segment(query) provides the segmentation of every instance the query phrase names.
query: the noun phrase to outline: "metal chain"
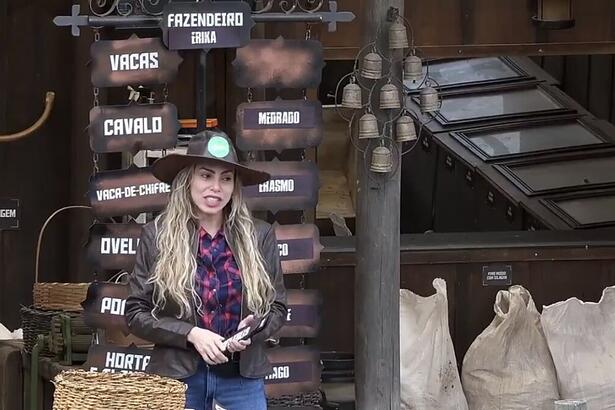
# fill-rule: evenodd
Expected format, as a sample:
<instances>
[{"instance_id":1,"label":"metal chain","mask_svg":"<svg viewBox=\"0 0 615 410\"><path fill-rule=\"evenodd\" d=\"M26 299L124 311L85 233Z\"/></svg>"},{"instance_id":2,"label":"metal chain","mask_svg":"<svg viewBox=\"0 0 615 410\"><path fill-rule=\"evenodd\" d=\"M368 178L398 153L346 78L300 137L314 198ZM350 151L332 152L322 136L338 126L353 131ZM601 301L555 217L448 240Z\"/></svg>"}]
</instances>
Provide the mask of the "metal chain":
<instances>
[{"instance_id":1,"label":"metal chain","mask_svg":"<svg viewBox=\"0 0 615 410\"><path fill-rule=\"evenodd\" d=\"M93 156L92 161L93 159L93 171L92 175L94 176L95 175L100 171L99 168L99 155L98 153L94 153Z\"/></svg>"},{"instance_id":2,"label":"metal chain","mask_svg":"<svg viewBox=\"0 0 615 410\"><path fill-rule=\"evenodd\" d=\"M253 101L253 95L252 90L253 89L249 88L247 90L247 102L250 103Z\"/></svg>"},{"instance_id":3,"label":"metal chain","mask_svg":"<svg viewBox=\"0 0 615 410\"><path fill-rule=\"evenodd\" d=\"M94 98L93 100L93 104L95 107L99 106L99 88L97 87L93 87L93 94Z\"/></svg>"},{"instance_id":4,"label":"metal chain","mask_svg":"<svg viewBox=\"0 0 615 410\"><path fill-rule=\"evenodd\" d=\"M311 24L307 23L309 24L306 24L305 40L307 40L311 39Z\"/></svg>"},{"instance_id":5,"label":"metal chain","mask_svg":"<svg viewBox=\"0 0 615 410\"><path fill-rule=\"evenodd\" d=\"M94 41L96 42L100 41L100 32L98 28L95 28L94 31Z\"/></svg>"},{"instance_id":6,"label":"metal chain","mask_svg":"<svg viewBox=\"0 0 615 410\"><path fill-rule=\"evenodd\" d=\"M169 84L165 83L163 89L163 101L166 102L167 102L169 93L168 89L168 85Z\"/></svg>"}]
</instances>

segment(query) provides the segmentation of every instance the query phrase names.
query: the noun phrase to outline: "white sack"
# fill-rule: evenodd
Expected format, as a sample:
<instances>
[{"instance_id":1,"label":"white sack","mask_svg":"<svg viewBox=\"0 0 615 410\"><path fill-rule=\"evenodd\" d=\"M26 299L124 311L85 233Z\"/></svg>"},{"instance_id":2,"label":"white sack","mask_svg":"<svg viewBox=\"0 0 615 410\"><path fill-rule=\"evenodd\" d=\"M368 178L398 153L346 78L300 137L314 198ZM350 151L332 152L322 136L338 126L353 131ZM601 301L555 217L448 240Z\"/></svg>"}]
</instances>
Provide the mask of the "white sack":
<instances>
[{"instance_id":1,"label":"white sack","mask_svg":"<svg viewBox=\"0 0 615 410\"><path fill-rule=\"evenodd\" d=\"M615 287L610 287L605 289L599 303L583 302L575 297L543 308L541 321L556 368L561 396L565 399L586 399L589 409L615 409Z\"/></svg>"},{"instance_id":2,"label":"white sack","mask_svg":"<svg viewBox=\"0 0 615 410\"><path fill-rule=\"evenodd\" d=\"M437 278L432 282L437 293L428 297L422 297L404 289L400 289L400 365L401 405L402 409L427 409L431 410L446 409L459 409L464 410L468 408L461 385L457 367L457 363L448 325L448 306L445 280Z\"/></svg>"},{"instance_id":3,"label":"white sack","mask_svg":"<svg viewBox=\"0 0 615 410\"><path fill-rule=\"evenodd\" d=\"M462 381L470 410L554 409L554 400L559 399L555 369L540 323L540 316L528 291L520 286L511 286L508 291L498 291L494 308L496 315L488 327L476 338L465 355L462 368Z\"/></svg>"}]
</instances>

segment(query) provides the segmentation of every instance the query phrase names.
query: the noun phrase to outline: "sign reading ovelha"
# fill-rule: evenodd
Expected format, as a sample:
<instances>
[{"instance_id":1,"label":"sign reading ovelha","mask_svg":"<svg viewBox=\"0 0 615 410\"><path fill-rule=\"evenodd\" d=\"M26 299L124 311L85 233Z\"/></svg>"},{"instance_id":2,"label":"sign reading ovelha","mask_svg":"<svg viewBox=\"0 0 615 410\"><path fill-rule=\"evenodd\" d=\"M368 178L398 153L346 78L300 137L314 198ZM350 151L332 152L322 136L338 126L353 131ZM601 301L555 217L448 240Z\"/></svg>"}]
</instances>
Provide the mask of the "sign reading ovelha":
<instances>
[{"instance_id":1,"label":"sign reading ovelha","mask_svg":"<svg viewBox=\"0 0 615 410\"><path fill-rule=\"evenodd\" d=\"M171 50L207 49L222 48L236 48L241 47L249 42L251 29L254 25L251 15L251 8L246 2L214 1L205 0L198 2L168 2L164 9L161 24L164 44Z\"/></svg>"},{"instance_id":2,"label":"sign reading ovelha","mask_svg":"<svg viewBox=\"0 0 615 410\"><path fill-rule=\"evenodd\" d=\"M91 283L88 289L86 298L81 304L84 310L83 313L84 322L90 327L100 329L115 329L119 330L125 335L129 334L129 330L125 318L124 313L126 300L128 296L128 285L119 283L101 282L96 281Z\"/></svg>"},{"instance_id":3,"label":"sign reading ovelha","mask_svg":"<svg viewBox=\"0 0 615 410\"><path fill-rule=\"evenodd\" d=\"M278 337L316 337L320 329L320 322L322 299L319 291L315 290L307 290L287 289L287 321L277 334Z\"/></svg>"},{"instance_id":4,"label":"sign reading ovelha","mask_svg":"<svg viewBox=\"0 0 615 410\"><path fill-rule=\"evenodd\" d=\"M95 224L90 229L89 241L87 247L87 254L88 260L96 271L113 270L122 270L131 271L134 266L137 249L142 229L142 225L135 223L121 224Z\"/></svg>"},{"instance_id":5,"label":"sign reading ovelha","mask_svg":"<svg viewBox=\"0 0 615 410\"><path fill-rule=\"evenodd\" d=\"M92 60L91 83L96 87L114 87L132 85L163 84L173 81L177 75L178 67L182 60L178 53L167 49L159 38L139 38L134 34L127 40L101 41L94 42L90 48Z\"/></svg>"},{"instance_id":6,"label":"sign reading ovelha","mask_svg":"<svg viewBox=\"0 0 615 410\"><path fill-rule=\"evenodd\" d=\"M142 349L135 346L123 347L108 345L96 344L91 346L88 352L87 360L82 367L87 370L97 372L124 373L141 372L145 372L148 365L153 355L156 354L154 350Z\"/></svg>"},{"instance_id":7,"label":"sign reading ovelha","mask_svg":"<svg viewBox=\"0 0 615 410\"><path fill-rule=\"evenodd\" d=\"M318 169L314 163L309 161L279 161L275 160L267 162L250 162L247 166L269 173L272 177L267 181L258 185L246 186L242 188L244 197L248 206L252 210L269 210L274 213L280 210L303 210L315 207L318 200L319 177Z\"/></svg>"},{"instance_id":8,"label":"sign reading ovelha","mask_svg":"<svg viewBox=\"0 0 615 410\"><path fill-rule=\"evenodd\" d=\"M17 199L10 199L0 198L0 230L15 230L19 229L20 225L20 201Z\"/></svg>"},{"instance_id":9,"label":"sign reading ovelha","mask_svg":"<svg viewBox=\"0 0 615 410\"><path fill-rule=\"evenodd\" d=\"M89 128L91 150L98 153L121 152L130 152L134 153L146 149L162 149L174 147L177 141L177 134L181 126L178 120L176 107L168 102L160 104L131 104L123 106L95 106L90 111L90 123Z\"/></svg>"},{"instance_id":10,"label":"sign reading ovelha","mask_svg":"<svg viewBox=\"0 0 615 410\"><path fill-rule=\"evenodd\" d=\"M306 273L318 270L320 259L320 253L323 248L320 242L319 232L317 226L310 224L284 225L280 225L276 223L274 227L277 240L282 269L285 274L290 273Z\"/></svg>"},{"instance_id":11,"label":"sign reading ovelha","mask_svg":"<svg viewBox=\"0 0 615 410\"><path fill-rule=\"evenodd\" d=\"M270 150L281 151L287 149L293 149L315 147L323 140L323 122L322 105L319 101L296 100L282 100L278 99L273 101L254 102L240 104L237 110L237 121L236 126L238 147L243 151Z\"/></svg>"},{"instance_id":12,"label":"sign reading ovelha","mask_svg":"<svg viewBox=\"0 0 615 410\"><path fill-rule=\"evenodd\" d=\"M133 165L127 169L101 172L94 175L90 180L90 185L88 196L94 215L101 217L128 215L136 215L143 212L151 212L161 210L166 205L170 191L170 186L154 177L149 167L140 168Z\"/></svg>"},{"instance_id":13,"label":"sign reading ovelha","mask_svg":"<svg viewBox=\"0 0 615 410\"><path fill-rule=\"evenodd\" d=\"M280 37L274 40L253 40L246 46L237 50L233 64L236 83L239 87L266 88L316 88L320 84L322 72L324 65L322 44L315 40L287 40Z\"/></svg>"},{"instance_id":14,"label":"sign reading ovelha","mask_svg":"<svg viewBox=\"0 0 615 410\"><path fill-rule=\"evenodd\" d=\"M287 347L268 349L266 353L273 368L273 373L265 377L265 387L267 397L278 397L284 395L294 395L316 391L319 387L321 371L319 350L311 346L294 346L292 347Z\"/></svg>"}]
</instances>

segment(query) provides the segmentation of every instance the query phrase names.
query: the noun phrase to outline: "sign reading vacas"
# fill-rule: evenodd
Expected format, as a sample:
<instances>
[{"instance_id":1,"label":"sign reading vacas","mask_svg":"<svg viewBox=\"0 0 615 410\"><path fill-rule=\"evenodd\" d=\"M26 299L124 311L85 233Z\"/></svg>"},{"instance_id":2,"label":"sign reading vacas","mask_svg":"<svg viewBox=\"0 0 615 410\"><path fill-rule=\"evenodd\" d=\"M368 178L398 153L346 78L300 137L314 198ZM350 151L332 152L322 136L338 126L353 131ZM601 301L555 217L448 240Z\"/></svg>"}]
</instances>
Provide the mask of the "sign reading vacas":
<instances>
[{"instance_id":1,"label":"sign reading vacas","mask_svg":"<svg viewBox=\"0 0 615 410\"><path fill-rule=\"evenodd\" d=\"M127 169L101 172L94 175L90 181L88 196L95 215L102 217L129 215L136 215L143 212L151 212L161 210L166 205L170 191L170 186L160 181L154 176L149 168L141 168L132 166Z\"/></svg>"},{"instance_id":2,"label":"sign reading vacas","mask_svg":"<svg viewBox=\"0 0 615 410\"><path fill-rule=\"evenodd\" d=\"M251 10L249 5L242 1L232 2L219 1L213 2L207 0L198 2L169 2L165 7L162 18L161 27L163 34L163 40L165 44L171 50L205 49L222 48L237 48L249 43L251 27L255 24L251 18Z\"/></svg>"},{"instance_id":3,"label":"sign reading vacas","mask_svg":"<svg viewBox=\"0 0 615 410\"><path fill-rule=\"evenodd\" d=\"M159 38L139 38L133 34L128 40L100 41L92 43L90 50L92 61L91 83L96 87L114 87L128 85L162 84L173 81L177 74L178 67L182 60L178 53L167 50Z\"/></svg>"},{"instance_id":4,"label":"sign reading vacas","mask_svg":"<svg viewBox=\"0 0 615 410\"><path fill-rule=\"evenodd\" d=\"M180 128L180 124L177 117L177 109L173 104L167 103L160 104L133 104L122 106L95 106L90 111L90 123L89 128L90 146L93 151L98 153L121 152L130 152L135 153L144 149L162 149L174 147L177 140L177 134Z\"/></svg>"}]
</instances>

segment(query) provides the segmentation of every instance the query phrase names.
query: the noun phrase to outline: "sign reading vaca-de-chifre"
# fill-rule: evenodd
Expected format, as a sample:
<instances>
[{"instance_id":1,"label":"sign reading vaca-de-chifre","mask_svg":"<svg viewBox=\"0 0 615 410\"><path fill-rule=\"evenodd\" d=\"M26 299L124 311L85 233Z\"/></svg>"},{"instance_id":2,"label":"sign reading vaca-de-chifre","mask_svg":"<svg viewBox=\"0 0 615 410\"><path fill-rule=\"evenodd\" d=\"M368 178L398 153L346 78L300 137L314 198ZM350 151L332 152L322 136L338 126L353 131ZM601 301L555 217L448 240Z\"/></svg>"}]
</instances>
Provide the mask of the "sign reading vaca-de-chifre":
<instances>
[{"instance_id":1,"label":"sign reading vaca-de-chifre","mask_svg":"<svg viewBox=\"0 0 615 410\"><path fill-rule=\"evenodd\" d=\"M129 330L124 316L126 300L128 296L128 285L119 283L101 282L91 282L87 292L86 298L81 304L83 308L83 316L85 324L93 328L102 329L114 329L119 330L125 335L129 334Z\"/></svg>"},{"instance_id":2,"label":"sign reading vaca-de-chifre","mask_svg":"<svg viewBox=\"0 0 615 410\"><path fill-rule=\"evenodd\" d=\"M146 149L162 149L175 147L177 139L177 134L181 126L178 120L176 107L168 102L160 104L133 104L122 106L95 106L90 111L90 123L89 128L90 146L93 151L98 153L121 152L130 152L134 153Z\"/></svg>"},{"instance_id":3,"label":"sign reading vaca-de-chifre","mask_svg":"<svg viewBox=\"0 0 615 410\"><path fill-rule=\"evenodd\" d=\"M315 207L318 199L319 178L318 169L314 163L309 161L296 162L292 161L272 161L268 162L252 162L247 165L270 174L271 178L267 181L257 185L246 186L241 188L248 207L252 210L269 210L273 212L280 210L303 210Z\"/></svg>"},{"instance_id":4,"label":"sign reading vaca-de-chifre","mask_svg":"<svg viewBox=\"0 0 615 410\"><path fill-rule=\"evenodd\" d=\"M320 292L316 290L301 290L287 289L287 308L288 310L286 323L277 333L276 337L316 337L320 329L320 322L322 299Z\"/></svg>"},{"instance_id":5,"label":"sign reading vaca-de-chifre","mask_svg":"<svg viewBox=\"0 0 615 410\"><path fill-rule=\"evenodd\" d=\"M319 350L311 346L296 346L292 347L281 347L267 350L266 353L274 371L269 375L265 377L265 383L266 393L268 397L278 397L284 395L294 395L316 391L319 387L321 371Z\"/></svg>"},{"instance_id":6,"label":"sign reading vaca-de-chifre","mask_svg":"<svg viewBox=\"0 0 615 410\"><path fill-rule=\"evenodd\" d=\"M235 59L232 64L234 68L234 72L236 83L239 87L256 88L316 88L320 84L322 71L324 65L322 44L315 40L287 40L280 37L274 40L252 40L248 45L237 50Z\"/></svg>"},{"instance_id":7,"label":"sign reading vaca-de-chifre","mask_svg":"<svg viewBox=\"0 0 615 410\"><path fill-rule=\"evenodd\" d=\"M136 253L142 229L142 225L135 223L121 224L95 224L90 229L89 241L87 247L87 254L88 260L96 271L113 270L120 270L132 271L135 261Z\"/></svg>"},{"instance_id":8,"label":"sign reading vaca-de-chifre","mask_svg":"<svg viewBox=\"0 0 615 410\"><path fill-rule=\"evenodd\" d=\"M174 80L178 71L178 67L182 60L178 53L167 49L159 38L139 38L135 34L127 40L99 41L92 43L90 50L92 61L91 81L94 87L114 87L132 85L165 84Z\"/></svg>"},{"instance_id":9,"label":"sign reading vaca-de-chifre","mask_svg":"<svg viewBox=\"0 0 615 410\"><path fill-rule=\"evenodd\" d=\"M256 102L240 104L237 110L236 128L237 134L237 144L240 149L245 151L266 150L272 150L281 151L287 149L293 149L315 147L323 140L323 124L322 105L319 101L296 100L282 100L278 99L273 101Z\"/></svg>"},{"instance_id":10,"label":"sign reading vaca-de-chifre","mask_svg":"<svg viewBox=\"0 0 615 410\"><path fill-rule=\"evenodd\" d=\"M127 169L101 172L96 174L91 178L88 196L94 215L101 217L128 215L134 215L144 212L151 212L160 210L167 204L171 186L158 180L152 173L149 167L140 168L133 165Z\"/></svg>"},{"instance_id":11,"label":"sign reading vaca-de-chifre","mask_svg":"<svg viewBox=\"0 0 615 410\"><path fill-rule=\"evenodd\" d=\"M319 232L317 226L310 224L283 225L275 224L274 226L283 273L305 273L317 271L320 261L320 253L323 248L320 242Z\"/></svg>"},{"instance_id":12,"label":"sign reading vaca-de-chifre","mask_svg":"<svg viewBox=\"0 0 615 410\"><path fill-rule=\"evenodd\" d=\"M169 49L174 50L228 48L237 48L247 44L250 38L250 32L254 22L251 17L251 8L246 2L214 1L205 0L198 2L170 2L165 6L162 17L161 26L163 33L163 40Z\"/></svg>"},{"instance_id":13,"label":"sign reading vaca-de-chifre","mask_svg":"<svg viewBox=\"0 0 615 410\"><path fill-rule=\"evenodd\" d=\"M135 346L123 347L108 345L97 344L91 346L88 352L87 360L82 367L87 370L97 372L124 373L141 372L145 372L150 361L155 352L154 350L142 349Z\"/></svg>"},{"instance_id":14,"label":"sign reading vaca-de-chifre","mask_svg":"<svg viewBox=\"0 0 615 410\"><path fill-rule=\"evenodd\" d=\"M20 225L20 201L17 199L10 199L0 198L0 230L14 230L19 229Z\"/></svg>"}]
</instances>

